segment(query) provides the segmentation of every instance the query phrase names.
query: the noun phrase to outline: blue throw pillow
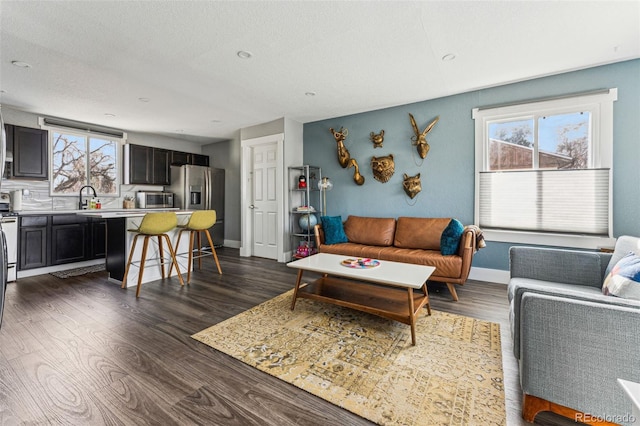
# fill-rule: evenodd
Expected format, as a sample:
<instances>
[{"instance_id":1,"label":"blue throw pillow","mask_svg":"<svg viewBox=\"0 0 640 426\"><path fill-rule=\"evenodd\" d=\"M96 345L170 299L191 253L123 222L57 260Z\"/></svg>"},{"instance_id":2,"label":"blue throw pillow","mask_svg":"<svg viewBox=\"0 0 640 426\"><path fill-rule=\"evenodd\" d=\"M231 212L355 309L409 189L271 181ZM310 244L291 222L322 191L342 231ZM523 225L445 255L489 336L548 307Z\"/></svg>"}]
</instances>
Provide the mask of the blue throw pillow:
<instances>
[{"instance_id":1,"label":"blue throw pillow","mask_svg":"<svg viewBox=\"0 0 640 426\"><path fill-rule=\"evenodd\" d=\"M455 219L451 219L448 225L443 232L441 236L440 246L441 254L444 255L452 255L458 253L459 243L461 238L464 231L464 227L461 222Z\"/></svg>"},{"instance_id":2,"label":"blue throw pillow","mask_svg":"<svg viewBox=\"0 0 640 426\"><path fill-rule=\"evenodd\" d=\"M628 254L618 261L606 278L602 290L604 294L617 296L623 298L640 300L640 257L633 252L629 252Z\"/></svg>"},{"instance_id":3,"label":"blue throw pillow","mask_svg":"<svg viewBox=\"0 0 640 426\"><path fill-rule=\"evenodd\" d=\"M344 243L348 242L347 236L344 231L343 222L341 216L321 216L322 228L324 232L324 236L325 244L329 245L334 244L340 243Z\"/></svg>"}]
</instances>

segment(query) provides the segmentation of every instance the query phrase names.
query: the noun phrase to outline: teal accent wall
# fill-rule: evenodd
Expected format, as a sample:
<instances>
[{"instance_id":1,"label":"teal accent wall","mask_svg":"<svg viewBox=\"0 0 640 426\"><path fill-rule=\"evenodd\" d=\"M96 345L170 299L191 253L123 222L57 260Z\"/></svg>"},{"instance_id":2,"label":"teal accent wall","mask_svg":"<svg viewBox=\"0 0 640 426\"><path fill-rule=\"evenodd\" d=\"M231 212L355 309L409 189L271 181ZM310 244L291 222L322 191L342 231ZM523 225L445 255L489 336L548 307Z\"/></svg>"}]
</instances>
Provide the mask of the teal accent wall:
<instances>
[{"instance_id":1,"label":"teal accent wall","mask_svg":"<svg viewBox=\"0 0 640 426\"><path fill-rule=\"evenodd\" d=\"M304 124L304 163L322 167L323 176L329 176L335 185L326 195L329 215L356 215L382 217L410 216L415 217L455 217L465 224L474 223L474 178L475 157L473 108L545 98L609 88L618 88L618 99L614 104L613 235L640 235L640 59L602 66L500 86L432 100L313 122ZM508 270L508 249L513 244L488 241L488 247L479 251L474 258L473 267ZM348 136L345 144L351 156L357 160L366 183L359 187L353 180L353 169L344 169L339 166L335 141L329 129L348 128ZM413 114L421 130L439 114L440 119L427 137L431 149L425 160L420 159L411 141L413 134L408 113ZM394 154L395 173L386 184L373 179L370 163L371 156L383 156ZM422 192L411 201L402 190L402 173L410 175L421 174ZM381 129L385 130L383 148L375 148L369 138L371 132L378 133Z\"/></svg>"}]
</instances>

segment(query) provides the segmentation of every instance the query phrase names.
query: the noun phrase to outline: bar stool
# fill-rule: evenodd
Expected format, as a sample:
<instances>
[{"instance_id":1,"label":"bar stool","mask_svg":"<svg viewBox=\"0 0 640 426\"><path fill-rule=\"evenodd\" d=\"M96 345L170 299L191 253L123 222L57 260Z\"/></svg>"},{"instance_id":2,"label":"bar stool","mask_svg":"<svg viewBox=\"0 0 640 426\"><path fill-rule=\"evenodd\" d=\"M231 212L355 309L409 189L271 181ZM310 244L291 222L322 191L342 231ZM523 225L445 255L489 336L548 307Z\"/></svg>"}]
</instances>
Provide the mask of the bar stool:
<instances>
[{"instance_id":1,"label":"bar stool","mask_svg":"<svg viewBox=\"0 0 640 426\"><path fill-rule=\"evenodd\" d=\"M217 217L215 210L197 210L192 213L186 225L178 225L179 230L176 245L174 251L178 250L181 237L183 232L189 232L189 240L188 263L189 267L187 275L187 283L190 283L192 262L194 258L193 253L194 238L196 234L198 246L196 259L198 259L198 268L201 269L201 258L205 256L212 255L215 261L219 274L222 274L221 269L217 255L209 230L215 224ZM202 250L201 235L204 231L210 245L211 252ZM184 252L183 254L177 254L177 256L185 256ZM173 270L171 265L169 274Z\"/></svg>"},{"instance_id":2,"label":"bar stool","mask_svg":"<svg viewBox=\"0 0 640 426\"><path fill-rule=\"evenodd\" d=\"M145 263L146 260L155 260L153 259L146 259L149 239L157 236L158 241L160 265L163 279L165 278L163 239L166 240L171 258L171 267L169 271L170 276L172 268L175 265L181 285L185 285L183 281L172 245L167 232L177 227L177 217L175 212L155 212L145 214L138 229L130 229L127 231L137 233L134 237L127 263L121 288L126 288L126 283L130 266L139 263L139 272L136 293L136 298L139 297ZM137 241L139 237L144 237L143 247L140 261L132 261Z\"/></svg>"}]
</instances>

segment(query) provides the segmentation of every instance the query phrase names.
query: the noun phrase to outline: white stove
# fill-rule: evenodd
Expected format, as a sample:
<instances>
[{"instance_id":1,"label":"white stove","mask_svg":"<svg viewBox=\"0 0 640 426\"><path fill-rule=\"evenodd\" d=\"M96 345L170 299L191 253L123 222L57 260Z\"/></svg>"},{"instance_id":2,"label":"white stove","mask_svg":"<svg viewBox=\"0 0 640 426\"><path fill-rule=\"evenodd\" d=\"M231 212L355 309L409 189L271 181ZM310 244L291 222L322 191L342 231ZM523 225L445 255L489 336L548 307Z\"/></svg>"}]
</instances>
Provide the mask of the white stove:
<instances>
[{"instance_id":1,"label":"white stove","mask_svg":"<svg viewBox=\"0 0 640 426\"><path fill-rule=\"evenodd\" d=\"M18 218L17 213L10 212L10 201L9 194L1 193L0 196L0 226L5 235L5 239L7 248L7 282L16 281L17 269L18 231Z\"/></svg>"}]
</instances>

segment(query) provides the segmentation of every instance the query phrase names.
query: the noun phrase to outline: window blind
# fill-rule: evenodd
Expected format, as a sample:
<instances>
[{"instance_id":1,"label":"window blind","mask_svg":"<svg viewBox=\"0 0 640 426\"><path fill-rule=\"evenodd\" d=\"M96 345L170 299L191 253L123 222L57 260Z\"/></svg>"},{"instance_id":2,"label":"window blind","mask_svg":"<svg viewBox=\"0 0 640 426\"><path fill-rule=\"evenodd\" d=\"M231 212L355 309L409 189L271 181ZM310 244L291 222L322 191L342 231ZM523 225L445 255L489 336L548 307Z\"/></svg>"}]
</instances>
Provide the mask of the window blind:
<instances>
[{"instance_id":1,"label":"window blind","mask_svg":"<svg viewBox=\"0 0 640 426\"><path fill-rule=\"evenodd\" d=\"M495 172L480 172L479 191L479 225L484 228L561 233L609 236L609 207L610 169L558 170L538 170Z\"/></svg>"}]
</instances>

